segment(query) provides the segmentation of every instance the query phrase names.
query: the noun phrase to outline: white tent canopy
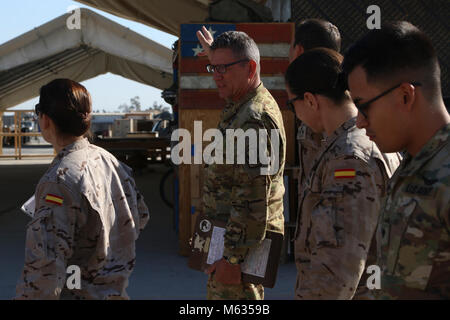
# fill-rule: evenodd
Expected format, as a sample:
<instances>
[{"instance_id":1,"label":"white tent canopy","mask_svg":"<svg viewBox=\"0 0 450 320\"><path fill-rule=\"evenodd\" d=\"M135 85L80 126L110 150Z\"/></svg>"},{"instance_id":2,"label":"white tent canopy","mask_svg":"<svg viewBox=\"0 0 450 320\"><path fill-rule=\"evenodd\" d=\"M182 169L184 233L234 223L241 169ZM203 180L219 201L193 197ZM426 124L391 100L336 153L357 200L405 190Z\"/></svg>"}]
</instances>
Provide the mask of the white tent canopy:
<instances>
[{"instance_id":1,"label":"white tent canopy","mask_svg":"<svg viewBox=\"0 0 450 320\"><path fill-rule=\"evenodd\" d=\"M172 83L172 51L165 47L87 9L81 9L81 29L68 30L67 21L71 14L66 14L51 21L0 46L0 111L14 106L39 95L39 87L57 78L68 78L80 82L108 72L161 89L169 87Z\"/></svg>"},{"instance_id":2,"label":"white tent canopy","mask_svg":"<svg viewBox=\"0 0 450 320\"><path fill-rule=\"evenodd\" d=\"M209 0L74 0L79 2L118 16L145 24L173 35L179 35L180 24L194 22L203 22L208 16L208 6Z\"/></svg>"}]
</instances>

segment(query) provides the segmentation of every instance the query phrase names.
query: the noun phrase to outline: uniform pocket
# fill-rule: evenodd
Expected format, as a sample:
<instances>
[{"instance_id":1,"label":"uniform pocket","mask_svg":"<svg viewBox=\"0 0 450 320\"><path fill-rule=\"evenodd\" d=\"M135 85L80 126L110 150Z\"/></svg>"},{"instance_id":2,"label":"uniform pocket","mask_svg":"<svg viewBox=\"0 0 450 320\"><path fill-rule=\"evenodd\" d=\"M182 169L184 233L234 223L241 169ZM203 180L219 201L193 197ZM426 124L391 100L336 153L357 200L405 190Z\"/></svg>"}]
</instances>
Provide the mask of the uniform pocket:
<instances>
[{"instance_id":1,"label":"uniform pocket","mask_svg":"<svg viewBox=\"0 0 450 320\"><path fill-rule=\"evenodd\" d=\"M397 203L396 205L397 209L392 211L388 216L386 221L384 221L380 224L382 236L382 245L387 249L386 253L386 262L387 272L390 274L394 274L398 261L400 248L402 245L402 240L408 227L409 221L416 206L416 201L412 199L397 199Z\"/></svg>"},{"instance_id":2,"label":"uniform pocket","mask_svg":"<svg viewBox=\"0 0 450 320\"><path fill-rule=\"evenodd\" d=\"M42 209L36 213L36 217L27 225L25 264L33 267L34 268L41 268L51 259L55 257L55 246L52 227L49 223L50 218L52 213L50 209Z\"/></svg>"},{"instance_id":3,"label":"uniform pocket","mask_svg":"<svg viewBox=\"0 0 450 320\"><path fill-rule=\"evenodd\" d=\"M405 220L401 230L394 227L391 230L391 239L388 261L389 271L398 276L404 279L406 286L416 289L425 290L429 283L430 278L435 260L438 256L441 233L440 231L441 227L440 222L433 216L424 212L415 199L411 199L409 203L402 208ZM396 230L403 232L400 237L396 237ZM399 238L398 245L395 238ZM396 259L389 261L391 259Z\"/></svg>"},{"instance_id":4,"label":"uniform pocket","mask_svg":"<svg viewBox=\"0 0 450 320\"><path fill-rule=\"evenodd\" d=\"M314 236L317 248L326 247L337 247L342 246L345 240L344 237L344 232L341 218L338 211L339 202L343 199L343 187L335 187L337 188L330 189L323 193L319 204L313 209L311 217L312 227L312 232Z\"/></svg>"}]
</instances>

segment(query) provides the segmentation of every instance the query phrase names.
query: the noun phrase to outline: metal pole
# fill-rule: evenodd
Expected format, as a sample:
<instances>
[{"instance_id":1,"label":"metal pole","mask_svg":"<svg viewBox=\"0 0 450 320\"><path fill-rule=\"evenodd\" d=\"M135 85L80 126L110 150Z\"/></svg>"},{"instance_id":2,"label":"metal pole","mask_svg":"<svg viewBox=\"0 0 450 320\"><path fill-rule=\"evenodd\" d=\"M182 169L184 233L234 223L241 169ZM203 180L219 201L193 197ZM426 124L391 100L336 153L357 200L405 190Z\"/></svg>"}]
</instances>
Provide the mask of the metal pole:
<instances>
[{"instance_id":1,"label":"metal pole","mask_svg":"<svg viewBox=\"0 0 450 320\"><path fill-rule=\"evenodd\" d=\"M14 150L15 160L17 160L17 112L14 111Z\"/></svg>"},{"instance_id":2,"label":"metal pole","mask_svg":"<svg viewBox=\"0 0 450 320\"><path fill-rule=\"evenodd\" d=\"M5 113L1 112L0 113L0 129L3 134L3 114ZM0 138L0 155L3 155L3 142L4 138L2 135Z\"/></svg>"},{"instance_id":3,"label":"metal pole","mask_svg":"<svg viewBox=\"0 0 450 320\"><path fill-rule=\"evenodd\" d=\"M22 111L18 111L19 118L18 121L18 127L17 131L18 135L18 142L19 160L23 159L22 158L22 134L21 130L22 118Z\"/></svg>"}]
</instances>

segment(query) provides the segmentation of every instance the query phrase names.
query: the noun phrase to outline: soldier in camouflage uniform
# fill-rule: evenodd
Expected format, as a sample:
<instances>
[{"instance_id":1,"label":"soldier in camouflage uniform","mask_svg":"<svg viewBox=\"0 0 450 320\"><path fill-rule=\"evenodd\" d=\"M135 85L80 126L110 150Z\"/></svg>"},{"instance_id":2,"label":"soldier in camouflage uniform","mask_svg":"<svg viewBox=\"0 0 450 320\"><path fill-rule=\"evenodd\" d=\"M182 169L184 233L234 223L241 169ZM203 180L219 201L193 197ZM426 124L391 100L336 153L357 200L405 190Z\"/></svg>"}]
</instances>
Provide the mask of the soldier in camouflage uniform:
<instances>
[{"instance_id":1,"label":"soldier in camouflage uniform","mask_svg":"<svg viewBox=\"0 0 450 320\"><path fill-rule=\"evenodd\" d=\"M137 189L129 168L103 149L90 144L83 134L89 129L91 105L89 94L83 86L70 80L58 79L41 88L40 102L36 109L44 138L54 146L59 152L37 186L35 194L35 210L33 219L28 225L26 238L25 263L21 278L16 289L16 299L128 299L126 289L129 277L135 265L135 241L149 219L149 213L142 196ZM81 288L69 290L66 285L66 268L72 265L79 266L81 273Z\"/></svg>"},{"instance_id":2,"label":"soldier in camouflage uniform","mask_svg":"<svg viewBox=\"0 0 450 320\"><path fill-rule=\"evenodd\" d=\"M299 203L301 214L298 218L295 236L295 259L298 271L295 299L351 299L354 295L363 272L371 241L376 228L381 198L385 191L386 182L400 163L400 156L396 154L382 154L374 143L369 140L364 131L356 128L356 118L357 110L339 79L342 56L333 50L322 48L309 50L299 57L288 67L286 77L289 102L295 109L297 116L316 132L327 132L327 137L313 162L312 167Z\"/></svg>"},{"instance_id":3,"label":"soldier in camouflage uniform","mask_svg":"<svg viewBox=\"0 0 450 320\"><path fill-rule=\"evenodd\" d=\"M308 50L320 47L328 48L339 52L341 47L341 37L338 28L328 21L317 19L307 19L300 22L296 27L295 34L291 43L289 54L289 62L291 63L299 56ZM313 132L303 121L298 129L297 134L299 161L298 184L299 198L303 192L304 184L309 176L313 162L319 150L324 137L322 133Z\"/></svg>"},{"instance_id":4,"label":"soldier in camouflage uniform","mask_svg":"<svg viewBox=\"0 0 450 320\"><path fill-rule=\"evenodd\" d=\"M279 158L278 168L268 174L260 173L263 166L260 160L255 164L249 164L249 152L250 146L246 144L245 164L236 164L236 157L233 164L217 164L205 165L205 179L203 193L203 211L209 218L226 222L224 250L224 258L216 263L208 272L207 299L242 299L257 300L264 298L264 286L241 282L240 264L245 258L250 248L257 246L265 239L266 230L284 234L283 198L284 192L283 175L286 146L286 140L282 116L277 103L260 81L259 72L259 51L254 41L243 32L227 32L221 35L212 43L212 36L204 29L198 35L201 43L208 53L211 64L208 68L210 72L214 72L214 79L219 90L219 96L228 102L221 115L218 127L225 137L226 130L231 129L254 130L258 132L262 129L270 138L272 130L276 130L279 139L278 148L271 138L267 139L267 150L270 154L277 153ZM226 159L225 144L223 158Z\"/></svg>"},{"instance_id":5,"label":"soldier in camouflage uniform","mask_svg":"<svg viewBox=\"0 0 450 320\"><path fill-rule=\"evenodd\" d=\"M416 27L404 20L383 25L381 29L371 31L353 45L346 55L343 68L348 77L349 88L359 110L357 126L366 129L367 133L383 152L405 151L406 155L401 165L388 184L387 196L382 205L376 241L378 252L378 265L381 269L381 289L374 292L377 297L383 299L450 299L450 119L442 98L439 63L430 39Z\"/></svg>"}]
</instances>

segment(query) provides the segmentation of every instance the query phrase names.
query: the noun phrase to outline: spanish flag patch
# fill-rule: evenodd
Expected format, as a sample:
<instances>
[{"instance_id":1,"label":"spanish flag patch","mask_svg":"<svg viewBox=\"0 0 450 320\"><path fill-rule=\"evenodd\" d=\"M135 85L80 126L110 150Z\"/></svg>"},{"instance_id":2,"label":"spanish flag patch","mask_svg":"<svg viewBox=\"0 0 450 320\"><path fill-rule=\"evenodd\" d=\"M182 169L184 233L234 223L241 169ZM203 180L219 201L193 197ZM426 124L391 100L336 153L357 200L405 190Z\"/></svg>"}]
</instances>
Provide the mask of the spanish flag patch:
<instances>
[{"instance_id":1,"label":"spanish flag patch","mask_svg":"<svg viewBox=\"0 0 450 320\"><path fill-rule=\"evenodd\" d=\"M336 179L353 178L356 176L356 172L355 169L341 169L339 170L335 170L334 174L334 178Z\"/></svg>"},{"instance_id":2,"label":"spanish flag patch","mask_svg":"<svg viewBox=\"0 0 450 320\"><path fill-rule=\"evenodd\" d=\"M56 204L60 206L63 204L63 198L55 195L49 194L47 194L46 198L45 196L45 201L51 203Z\"/></svg>"}]
</instances>

